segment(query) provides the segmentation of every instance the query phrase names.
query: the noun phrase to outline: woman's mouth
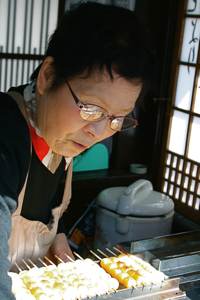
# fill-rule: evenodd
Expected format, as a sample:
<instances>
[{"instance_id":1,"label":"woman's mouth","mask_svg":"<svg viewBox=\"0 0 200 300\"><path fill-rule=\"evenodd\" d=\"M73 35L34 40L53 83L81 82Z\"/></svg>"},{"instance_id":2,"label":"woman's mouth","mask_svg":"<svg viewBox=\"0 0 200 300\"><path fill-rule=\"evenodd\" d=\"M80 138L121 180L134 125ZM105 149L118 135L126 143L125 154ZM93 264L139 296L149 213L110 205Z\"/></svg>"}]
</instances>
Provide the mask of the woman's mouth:
<instances>
[{"instance_id":1,"label":"woman's mouth","mask_svg":"<svg viewBox=\"0 0 200 300\"><path fill-rule=\"evenodd\" d=\"M72 141L76 148L78 148L83 151L84 150L88 149L86 148L88 147L84 145L74 141Z\"/></svg>"}]
</instances>

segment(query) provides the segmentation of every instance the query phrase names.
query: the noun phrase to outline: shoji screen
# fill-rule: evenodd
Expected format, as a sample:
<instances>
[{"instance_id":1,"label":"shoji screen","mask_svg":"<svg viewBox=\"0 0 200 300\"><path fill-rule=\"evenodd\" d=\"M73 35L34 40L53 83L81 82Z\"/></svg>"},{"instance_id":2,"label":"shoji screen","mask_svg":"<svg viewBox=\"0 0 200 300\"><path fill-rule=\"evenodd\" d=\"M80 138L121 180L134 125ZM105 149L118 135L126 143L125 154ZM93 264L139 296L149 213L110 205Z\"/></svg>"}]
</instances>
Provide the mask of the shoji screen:
<instances>
[{"instance_id":1,"label":"shoji screen","mask_svg":"<svg viewBox=\"0 0 200 300\"><path fill-rule=\"evenodd\" d=\"M186 2L185 13L182 20L182 28L180 38L180 42L179 53L176 62L176 71L174 75L174 83L173 102L170 108L170 119L167 145L164 164L164 172L162 182L162 190L174 200L177 210L195 221L200 222L200 63L199 47L200 29L200 0L190 0Z\"/></svg>"},{"instance_id":2,"label":"shoji screen","mask_svg":"<svg viewBox=\"0 0 200 300\"><path fill-rule=\"evenodd\" d=\"M49 37L55 29L57 22L59 0L0 0L0 91L6 91L11 86L15 86L27 82L31 73L39 63L44 53L47 42Z\"/></svg>"}]
</instances>

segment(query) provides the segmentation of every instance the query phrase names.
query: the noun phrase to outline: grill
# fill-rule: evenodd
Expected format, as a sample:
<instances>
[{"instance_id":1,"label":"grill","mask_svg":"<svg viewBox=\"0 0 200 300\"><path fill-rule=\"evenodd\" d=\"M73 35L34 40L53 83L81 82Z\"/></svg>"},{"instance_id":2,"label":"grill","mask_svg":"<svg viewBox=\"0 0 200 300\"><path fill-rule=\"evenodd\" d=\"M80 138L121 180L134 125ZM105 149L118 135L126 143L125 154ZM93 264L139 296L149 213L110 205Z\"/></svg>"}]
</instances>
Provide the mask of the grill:
<instances>
[{"instance_id":1,"label":"grill","mask_svg":"<svg viewBox=\"0 0 200 300\"><path fill-rule=\"evenodd\" d=\"M150 239L148 240L132 242L129 249L130 253L140 253L157 269L163 272L172 279L179 278L179 286L181 290L186 291L189 298L193 300L200 299L200 232L198 229L197 231L193 231L170 235L168 236Z\"/></svg>"},{"instance_id":2,"label":"grill","mask_svg":"<svg viewBox=\"0 0 200 300\"><path fill-rule=\"evenodd\" d=\"M139 299L143 300L143 299L147 300L174 299L185 300L190 298L187 298L185 292L181 291L179 288L179 279L170 279L168 280L167 280L159 287L154 286L146 288L140 289L142 288L132 289L120 289L116 292L108 295L92 298L92 300L102 299L109 300L120 300L124 299L129 300L135 299L139 300Z\"/></svg>"},{"instance_id":3,"label":"grill","mask_svg":"<svg viewBox=\"0 0 200 300\"><path fill-rule=\"evenodd\" d=\"M92 297L86 299L97 300L103 299L106 300L118 300L122 299L127 300L136 299L140 300L145 299L145 300L178 299L184 300L189 299L184 291L180 289L181 278L173 275L173 278L166 279L159 285L154 285L146 286L138 288L123 288L121 285L116 292L99 296ZM95 262L99 264L99 260L106 257L115 256L119 254L127 254L118 248L114 247L112 250L107 248L103 251L99 249L94 251L90 250L90 254ZM152 264L164 272L169 270L170 268L167 260L162 260L159 258L154 257ZM24 259L21 265L16 264L18 271L26 270L36 266L36 264L30 260L24 261ZM37 267L46 266L50 263L50 265L54 263L46 257L42 258L44 259L39 259L39 264L37 264ZM74 252L74 256L79 259L84 260L78 253ZM145 258L144 254L141 254L140 257ZM58 257L56 258L62 262L62 260ZM152 258L152 254L148 256Z\"/></svg>"}]
</instances>

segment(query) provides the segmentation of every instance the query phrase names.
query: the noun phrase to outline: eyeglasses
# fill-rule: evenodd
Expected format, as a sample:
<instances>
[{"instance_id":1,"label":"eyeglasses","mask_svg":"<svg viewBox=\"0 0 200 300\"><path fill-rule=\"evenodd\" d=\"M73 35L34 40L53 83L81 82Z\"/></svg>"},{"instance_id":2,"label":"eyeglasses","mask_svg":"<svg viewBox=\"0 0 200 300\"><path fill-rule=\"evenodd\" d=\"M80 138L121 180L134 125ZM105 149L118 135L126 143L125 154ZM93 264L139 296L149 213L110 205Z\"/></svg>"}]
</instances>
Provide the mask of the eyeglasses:
<instances>
[{"instance_id":1,"label":"eyeglasses","mask_svg":"<svg viewBox=\"0 0 200 300\"><path fill-rule=\"evenodd\" d=\"M110 115L102 108L96 105L90 104L85 104L80 101L72 89L69 83L70 82L65 82L68 87L75 102L80 112L80 116L83 120L91 122L96 122L102 120L106 118L109 119L110 123L110 128L114 131L121 131L130 128L134 128L138 125L138 121L134 118L134 116L132 112L129 116L114 116Z\"/></svg>"}]
</instances>

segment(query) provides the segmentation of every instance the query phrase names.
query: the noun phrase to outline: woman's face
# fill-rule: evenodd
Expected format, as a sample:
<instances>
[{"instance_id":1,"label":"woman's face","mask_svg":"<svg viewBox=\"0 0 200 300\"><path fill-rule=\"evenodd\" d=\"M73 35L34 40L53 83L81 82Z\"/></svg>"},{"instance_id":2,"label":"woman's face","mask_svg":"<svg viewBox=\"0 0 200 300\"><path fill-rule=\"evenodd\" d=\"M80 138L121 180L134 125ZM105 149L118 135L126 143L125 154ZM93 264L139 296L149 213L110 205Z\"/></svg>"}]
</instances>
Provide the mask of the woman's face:
<instances>
[{"instance_id":1,"label":"woman's face","mask_svg":"<svg viewBox=\"0 0 200 300\"><path fill-rule=\"evenodd\" d=\"M76 104L67 84L64 84L53 91L48 92L48 87L50 75L44 65L40 71L37 81L37 124L41 132L43 137L52 150L56 153L68 157L74 157L98 142L108 137L112 136L115 132L110 128L108 119L104 119L96 122L90 122L86 121L81 118L79 109ZM136 81L128 81L114 73L114 79L112 80L107 72L101 73L97 71L92 73L89 77L79 76L69 81L71 88L81 102L97 105L103 108L109 114L115 116L124 116L132 111L141 90L141 85Z\"/></svg>"}]
</instances>

